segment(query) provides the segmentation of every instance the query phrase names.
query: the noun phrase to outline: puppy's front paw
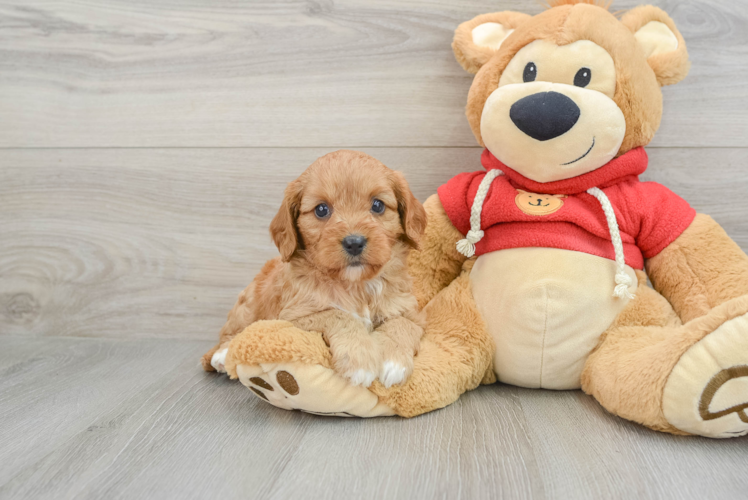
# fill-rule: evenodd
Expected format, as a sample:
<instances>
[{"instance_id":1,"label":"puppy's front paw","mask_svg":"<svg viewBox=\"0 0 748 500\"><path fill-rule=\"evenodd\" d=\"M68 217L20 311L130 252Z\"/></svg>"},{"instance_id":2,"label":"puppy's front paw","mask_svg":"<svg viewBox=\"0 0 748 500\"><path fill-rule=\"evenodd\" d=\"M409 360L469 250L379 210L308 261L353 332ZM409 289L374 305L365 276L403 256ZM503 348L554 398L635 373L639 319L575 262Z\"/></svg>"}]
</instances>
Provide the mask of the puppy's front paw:
<instances>
[{"instance_id":1,"label":"puppy's front paw","mask_svg":"<svg viewBox=\"0 0 748 500\"><path fill-rule=\"evenodd\" d=\"M348 339L343 344L331 343L332 360L336 371L348 380L353 385L358 386L369 387L376 378L379 370L380 356L378 346L369 337L364 337L356 340Z\"/></svg>"},{"instance_id":2,"label":"puppy's front paw","mask_svg":"<svg viewBox=\"0 0 748 500\"><path fill-rule=\"evenodd\" d=\"M403 383L409 378L413 371L414 365L414 358L413 349L405 346L395 341L388 335L383 335L379 334L374 336L380 345L383 361L379 369L379 380L386 388Z\"/></svg>"},{"instance_id":3,"label":"puppy's front paw","mask_svg":"<svg viewBox=\"0 0 748 500\"><path fill-rule=\"evenodd\" d=\"M373 382L377 375L375 372L362 369L358 369L350 373L350 372L345 374L346 378L348 378L351 384L355 386L369 387Z\"/></svg>"},{"instance_id":4,"label":"puppy's front paw","mask_svg":"<svg viewBox=\"0 0 748 500\"><path fill-rule=\"evenodd\" d=\"M211 359L211 365L217 372L222 373L226 373L225 365L226 355L229 348L220 349L214 353Z\"/></svg>"},{"instance_id":5,"label":"puppy's front paw","mask_svg":"<svg viewBox=\"0 0 748 500\"><path fill-rule=\"evenodd\" d=\"M413 371L413 357L404 352L400 352L386 359L381 366L379 376L380 381L386 388L403 383L409 378Z\"/></svg>"},{"instance_id":6,"label":"puppy's front paw","mask_svg":"<svg viewBox=\"0 0 748 500\"><path fill-rule=\"evenodd\" d=\"M413 368L413 362L403 364L400 362L392 360L385 360L381 367L379 377L380 381L384 386L386 388L403 383L412 374Z\"/></svg>"}]
</instances>

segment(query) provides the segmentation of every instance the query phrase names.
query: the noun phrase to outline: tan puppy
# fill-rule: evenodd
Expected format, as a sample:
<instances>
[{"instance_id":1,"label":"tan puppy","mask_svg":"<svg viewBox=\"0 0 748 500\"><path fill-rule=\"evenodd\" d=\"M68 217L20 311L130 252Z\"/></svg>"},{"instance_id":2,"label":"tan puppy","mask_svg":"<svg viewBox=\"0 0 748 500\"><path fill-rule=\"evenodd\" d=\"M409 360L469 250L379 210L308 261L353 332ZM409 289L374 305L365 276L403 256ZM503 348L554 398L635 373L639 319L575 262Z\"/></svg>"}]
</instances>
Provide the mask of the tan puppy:
<instances>
[{"instance_id":1,"label":"tan puppy","mask_svg":"<svg viewBox=\"0 0 748 500\"><path fill-rule=\"evenodd\" d=\"M281 255L267 263L254 280L240 295L220 333L219 343L203 356L202 363L206 371L225 371L223 365L229 341L254 321L276 319L287 320L306 330L322 332L330 348L335 369L353 384L368 387L377 376L386 387L401 383L410 376L422 333L422 320L407 271L407 253L417 246L426 226L425 210L411 192L402 174L391 170L375 159L363 153L342 150L320 157L297 179L288 185L282 205L270 226L271 235Z\"/></svg>"}]
</instances>

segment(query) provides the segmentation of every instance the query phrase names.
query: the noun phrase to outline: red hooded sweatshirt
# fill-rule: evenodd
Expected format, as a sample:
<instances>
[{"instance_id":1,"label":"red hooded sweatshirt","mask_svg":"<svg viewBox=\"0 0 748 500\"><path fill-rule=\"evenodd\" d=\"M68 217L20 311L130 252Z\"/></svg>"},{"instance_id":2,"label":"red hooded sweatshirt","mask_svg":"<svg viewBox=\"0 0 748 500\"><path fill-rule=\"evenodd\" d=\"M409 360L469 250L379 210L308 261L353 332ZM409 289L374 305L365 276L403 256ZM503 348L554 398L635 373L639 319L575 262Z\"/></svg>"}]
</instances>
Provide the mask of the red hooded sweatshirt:
<instances>
[{"instance_id":1,"label":"red hooded sweatshirt","mask_svg":"<svg viewBox=\"0 0 748 500\"><path fill-rule=\"evenodd\" d=\"M482 154L481 162L486 171L459 174L438 189L439 198L450 220L459 231L466 235L470 228L471 207L480 183L490 169L499 169L505 174L492 181L481 212L481 228L485 234L475 246L475 256L498 250L525 247L546 247L578 251L615 260L615 255L607 222L599 201L585 191L593 187L601 189L611 202L620 230L626 264L635 269L643 269L644 260L655 256L679 236L693 222L696 212L687 202L665 187L657 183L639 181L638 176L646 170L648 158L643 148L639 146L591 172L569 179L546 183L532 181L502 163L486 149ZM560 208L548 214L533 214L520 208L520 190L532 193L564 195ZM537 204L544 204L539 196Z\"/></svg>"}]
</instances>

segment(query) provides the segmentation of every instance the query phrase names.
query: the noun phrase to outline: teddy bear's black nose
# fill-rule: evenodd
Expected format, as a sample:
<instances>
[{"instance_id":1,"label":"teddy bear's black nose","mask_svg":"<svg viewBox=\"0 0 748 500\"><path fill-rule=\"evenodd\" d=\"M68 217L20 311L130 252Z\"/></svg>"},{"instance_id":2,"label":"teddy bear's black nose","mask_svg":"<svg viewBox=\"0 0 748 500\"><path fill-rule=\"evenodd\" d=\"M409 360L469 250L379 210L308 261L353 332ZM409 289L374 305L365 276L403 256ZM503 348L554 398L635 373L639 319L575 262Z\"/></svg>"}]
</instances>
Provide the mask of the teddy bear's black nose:
<instances>
[{"instance_id":1,"label":"teddy bear's black nose","mask_svg":"<svg viewBox=\"0 0 748 500\"><path fill-rule=\"evenodd\" d=\"M519 129L529 136L539 141L546 141L557 137L565 133L573 127L580 117L580 109L569 97L557 92L550 91L529 95L515 102L510 109L510 118Z\"/></svg>"},{"instance_id":2,"label":"teddy bear's black nose","mask_svg":"<svg viewBox=\"0 0 748 500\"><path fill-rule=\"evenodd\" d=\"M342 245L344 249L349 255L353 256L357 256L361 254L365 246L366 246L367 240L364 236L358 235L350 235L345 237L342 241Z\"/></svg>"}]
</instances>

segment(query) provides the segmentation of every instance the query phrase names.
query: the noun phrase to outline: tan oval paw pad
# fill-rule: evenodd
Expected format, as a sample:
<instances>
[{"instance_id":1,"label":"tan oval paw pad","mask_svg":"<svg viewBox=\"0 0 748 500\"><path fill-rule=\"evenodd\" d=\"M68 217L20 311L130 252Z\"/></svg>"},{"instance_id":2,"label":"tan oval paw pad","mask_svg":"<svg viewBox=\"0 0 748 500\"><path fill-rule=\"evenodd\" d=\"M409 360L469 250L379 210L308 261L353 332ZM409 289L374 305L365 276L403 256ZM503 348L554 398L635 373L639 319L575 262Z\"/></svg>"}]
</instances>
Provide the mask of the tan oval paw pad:
<instances>
[{"instance_id":1,"label":"tan oval paw pad","mask_svg":"<svg viewBox=\"0 0 748 500\"><path fill-rule=\"evenodd\" d=\"M279 385L289 394L294 396L299 394L299 387L297 382L293 376L289 372L285 371L278 371L276 375L276 379Z\"/></svg>"},{"instance_id":2,"label":"tan oval paw pad","mask_svg":"<svg viewBox=\"0 0 748 500\"><path fill-rule=\"evenodd\" d=\"M268 401L268 399L263 392L253 387L250 387L250 390L263 399L267 401Z\"/></svg>"},{"instance_id":3,"label":"tan oval paw pad","mask_svg":"<svg viewBox=\"0 0 748 500\"><path fill-rule=\"evenodd\" d=\"M248 380L252 383L264 389L271 391L275 390L274 389L273 387L260 377L252 377Z\"/></svg>"}]
</instances>

